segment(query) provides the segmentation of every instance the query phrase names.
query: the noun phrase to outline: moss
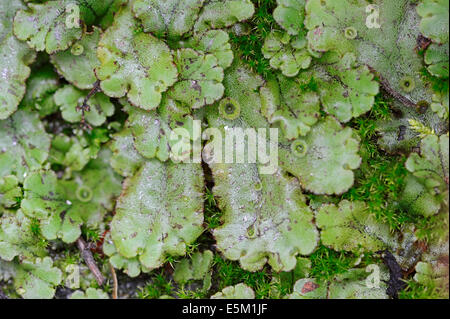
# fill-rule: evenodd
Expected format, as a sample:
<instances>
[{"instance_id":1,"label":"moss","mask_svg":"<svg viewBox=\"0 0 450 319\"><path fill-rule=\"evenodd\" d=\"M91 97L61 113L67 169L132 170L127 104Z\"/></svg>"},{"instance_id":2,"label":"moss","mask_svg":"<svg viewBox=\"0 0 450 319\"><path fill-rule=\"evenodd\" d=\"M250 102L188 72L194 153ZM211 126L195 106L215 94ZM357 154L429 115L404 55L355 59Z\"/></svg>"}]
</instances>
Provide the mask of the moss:
<instances>
[{"instance_id":1,"label":"moss","mask_svg":"<svg viewBox=\"0 0 450 319\"><path fill-rule=\"evenodd\" d=\"M405 289L399 292L398 299L437 299L448 298L448 291L445 297L446 292L439 288L434 286L426 286L421 284L417 282L412 279L407 281L407 285Z\"/></svg>"},{"instance_id":2,"label":"moss","mask_svg":"<svg viewBox=\"0 0 450 319\"><path fill-rule=\"evenodd\" d=\"M174 289L173 285L171 281L166 279L164 271L159 272L153 275L148 283L145 287L139 289L137 294L139 299L156 299L166 295L171 295Z\"/></svg>"},{"instance_id":3,"label":"moss","mask_svg":"<svg viewBox=\"0 0 450 319\"><path fill-rule=\"evenodd\" d=\"M98 229L85 226L83 226L81 232L82 230L82 235L87 241L92 242L96 242L100 240L101 236L101 231Z\"/></svg>"},{"instance_id":4,"label":"moss","mask_svg":"<svg viewBox=\"0 0 450 319\"><path fill-rule=\"evenodd\" d=\"M342 198L355 201L360 200L366 202L369 207L375 214L378 220L388 223L392 229L399 229L402 224L413 220L409 214L399 209L394 203L398 201L400 197L405 184L404 180L407 174L404 164L406 160L406 156L402 155L388 155L378 148L377 141L377 135L375 130L377 121L389 119L391 115L390 110L390 103L384 99L381 95L378 95L372 109L368 114L352 120L350 125L357 130L360 140L360 154L362 158L362 163L360 168L356 173L356 181L354 185Z\"/></svg>"},{"instance_id":5,"label":"moss","mask_svg":"<svg viewBox=\"0 0 450 319\"><path fill-rule=\"evenodd\" d=\"M214 257L213 267L214 275L213 279L215 280L217 286L215 290L219 291L228 286L235 285L239 283L244 283L254 290L257 299L265 298L269 298L273 285L271 282L272 277L270 272L266 267L262 271L252 272L246 271L241 268L237 262L229 261L216 254Z\"/></svg>"},{"instance_id":6,"label":"moss","mask_svg":"<svg viewBox=\"0 0 450 319\"><path fill-rule=\"evenodd\" d=\"M352 268L354 261L352 254L343 252L338 252L326 247L322 245L310 256L310 259L312 264L311 271L311 277L316 279L325 281L330 280L337 274L343 273Z\"/></svg>"},{"instance_id":7,"label":"moss","mask_svg":"<svg viewBox=\"0 0 450 319\"><path fill-rule=\"evenodd\" d=\"M185 299L207 298L226 287L244 283L255 291L256 298L281 298L293 291L295 271L276 273L268 266L259 271L253 272L243 270L239 262L227 260L216 248L217 242L213 235L213 230L221 227L223 214L212 192L211 172L204 167L207 185L204 194L204 214L203 233L195 242L187 244L185 256L166 256L161 267L137 278L147 284L137 290L138 298L147 299L171 297ZM407 223L414 224L415 234L419 240L429 243L448 236L448 216L442 213L426 217L402 210L397 204L402 195L407 174L405 164L408 154L387 154L379 148L376 128L379 121L392 119L391 102L381 94L375 97L375 104L369 112L344 124L353 128L360 141L360 149L358 153L362 160L360 168L355 171L355 184L345 194L336 196L318 196L306 193L311 207L326 202L336 203L344 199L365 202L378 220L388 224L392 231L398 231ZM267 80L276 73L262 53L262 47L267 36L273 31L282 31L272 15L277 5L277 0L251 0L255 6L255 14L251 19L234 25L228 29L219 26L218 30L227 30L235 59L241 61ZM109 140L112 133L121 130L128 117L128 110L115 98L110 101L115 105L115 113L94 129L76 133L73 125L64 120L60 113L39 114L39 125L44 124L46 132L35 129L37 133L56 135L60 133L70 136L76 134L86 142L84 148L96 153ZM312 255L302 258L312 265L307 274L301 274L322 281L329 281L355 267L362 268L370 264L378 264L382 262L379 256L374 254L359 255L343 251L336 251L320 243ZM174 268L182 258L190 258L195 252L207 250L214 251L211 289L204 289L198 282L180 285L172 281ZM431 92L439 93L448 91L449 82L433 76L425 66L420 71L420 78L408 76L395 78L401 88L400 93L417 93L423 81ZM432 285L423 285L413 280L411 273L404 290L399 293L400 299L435 299L445 297L445 292ZM83 264L84 261L75 245L64 245L60 242L51 240L51 244L56 246L57 264ZM98 227L81 226L81 234L89 243L100 243L104 230L114 217L108 212ZM229 120L235 120L240 114L240 105L225 94L219 107L223 117ZM44 248L49 246L49 241L44 238L41 228L45 226L36 218L32 218L29 231L37 238L36 244ZM308 82L297 83L303 92L319 92L323 90L321 78L313 72ZM81 186L72 188L79 201L86 203L95 198L94 187ZM62 175L66 171L63 180L71 178L66 164L50 162L41 163L32 170L50 168ZM40 53L36 62L32 66L32 74L39 74L44 66L53 67L47 53ZM291 144L292 150L300 159L312 146L298 139ZM341 37L357 42L362 35L351 25L343 30L339 29ZM94 254L94 259L101 270L107 275L110 260L98 250ZM409 121L410 128L423 135L430 134L431 129L417 121ZM88 48L77 41L69 50L74 55L86 55ZM422 99L417 104L416 112L423 115L434 106ZM20 297L11 285L1 282L2 289L10 297ZM174 51L179 48L178 39L160 39L167 42ZM143 28L138 22L132 31L134 36L143 33ZM417 48L418 56L426 61L426 48ZM112 292L112 282L108 281L101 289L108 293ZM380 65L375 65L370 74L377 73L385 76ZM12 118L29 110L26 102ZM66 82L62 77L49 94ZM15 210L20 207L22 198L16 197L17 203L11 208ZM125 275L118 280L123 285L130 285ZM258 191L263 189L263 183L255 183L253 187ZM327 113L321 108L318 117L327 118ZM255 237L255 229L250 227L247 235ZM33 152L46 147L34 147L26 151ZM92 278L91 287L100 288L95 280ZM224 53L230 48L223 46ZM382 83L381 75L376 81Z\"/></svg>"},{"instance_id":8,"label":"moss","mask_svg":"<svg viewBox=\"0 0 450 319\"><path fill-rule=\"evenodd\" d=\"M272 15L273 10L276 8L277 4L275 0L252 0L255 6L255 13L252 19L248 22L248 26L245 27L250 30L247 34L237 35L232 32L229 33L230 39L234 49L245 63L251 67L253 71L254 71L265 77L269 76L273 72L269 64L269 60L265 59L261 51L264 40L271 30L279 29L277 24Z\"/></svg>"}]
</instances>

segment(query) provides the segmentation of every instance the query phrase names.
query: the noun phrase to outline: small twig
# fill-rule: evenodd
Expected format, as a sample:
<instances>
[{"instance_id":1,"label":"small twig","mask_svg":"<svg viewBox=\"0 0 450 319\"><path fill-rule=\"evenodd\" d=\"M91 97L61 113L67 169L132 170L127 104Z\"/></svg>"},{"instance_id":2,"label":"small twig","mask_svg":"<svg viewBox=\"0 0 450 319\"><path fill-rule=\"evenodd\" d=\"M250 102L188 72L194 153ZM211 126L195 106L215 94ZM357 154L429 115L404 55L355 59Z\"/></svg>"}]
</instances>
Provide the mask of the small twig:
<instances>
[{"instance_id":1,"label":"small twig","mask_svg":"<svg viewBox=\"0 0 450 319\"><path fill-rule=\"evenodd\" d=\"M400 102L405 105L412 108L416 108L417 106L416 104L407 98L396 91L390 87L387 81L386 81L382 78L380 78L382 87L386 91L392 96Z\"/></svg>"},{"instance_id":2,"label":"small twig","mask_svg":"<svg viewBox=\"0 0 450 319\"><path fill-rule=\"evenodd\" d=\"M408 270L404 273L404 277L407 278L415 271L415 268L418 263L420 260L420 258L425 251L427 251L428 248L425 242L423 241L417 241L414 245L416 248L416 250L412 258L413 263Z\"/></svg>"},{"instance_id":3,"label":"small twig","mask_svg":"<svg viewBox=\"0 0 450 319\"><path fill-rule=\"evenodd\" d=\"M84 240L82 237L79 237L76 242L79 249L81 253L81 255L85 262L88 267L93 274L97 282L100 286L104 283L105 279L96 264L92 254L88 245Z\"/></svg>"},{"instance_id":4,"label":"small twig","mask_svg":"<svg viewBox=\"0 0 450 319\"><path fill-rule=\"evenodd\" d=\"M116 273L114 268L112 264L110 262L110 268L112 276L113 282L113 287L112 298L114 299L118 299L118 282Z\"/></svg>"},{"instance_id":5,"label":"small twig","mask_svg":"<svg viewBox=\"0 0 450 319\"><path fill-rule=\"evenodd\" d=\"M417 105L406 97L401 94L393 89L390 85L389 83L381 74L377 74L380 80L381 85L384 90L393 97L403 104L410 107L415 108L417 107ZM375 70L369 66L370 69L373 73Z\"/></svg>"},{"instance_id":6,"label":"small twig","mask_svg":"<svg viewBox=\"0 0 450 319\"><path fill-rule=\"evenodd\" d=\"M384 264L389 268L390 277L388 283L388 287L386 293L393 298L396 299L398 298L398 292L402 290L406 287L406 283L403 279L403 271L401 267L398 263L393 255L390 251L386 249L386 250L382 251L378 251L375 253L381 254Z\"/></svg>"},{"instance_id":7,"label":"small twig","mask_svg":"<svg viewBox=\"0 0 450 319\"><path fill-rule=\"evenodd\" d=\"M85 120L85 113L86 111L90 111L90 107L87 103L91 97L97 93L100 89L100 82L98 79L94 84L92 89L91 90L87 95L83 101L82 104L77 106L77 111L81 110L82 114L81 123L82 128L92 129L92 128Z\"/></svg>"},{"instance_id":8,"label":"small twig","mask_svg":"<svg viewBox=\"0 0 450 319\"><path fill-rule=\"evenodd\" d=\"M426 50L431 43L432 43L431 39L425 37L421 34L418 35L417 41L416 52L421 51L422 51Z\"/></svg>"}]
</instances>

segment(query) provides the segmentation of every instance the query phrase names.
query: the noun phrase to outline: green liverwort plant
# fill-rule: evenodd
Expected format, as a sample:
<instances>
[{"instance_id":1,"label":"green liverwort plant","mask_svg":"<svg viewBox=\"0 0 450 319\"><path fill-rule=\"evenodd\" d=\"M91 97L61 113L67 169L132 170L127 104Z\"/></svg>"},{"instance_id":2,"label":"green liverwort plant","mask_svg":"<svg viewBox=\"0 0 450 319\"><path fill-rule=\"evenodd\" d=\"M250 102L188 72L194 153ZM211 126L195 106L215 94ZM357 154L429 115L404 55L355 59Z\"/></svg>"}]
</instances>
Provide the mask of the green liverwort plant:
<instances>
[{"instance_id":1,"label":"green liverwort plant","mask_svg":"<svg viewBox=\"0 0 450 319\"><path fill-rule=\"evenodd\" d=\"M448 0L11 0L0 2L0 293L12 298L60 298L83 299L134 298L318 299L351 298L448 298L449 220L449 69Z\"/></svg>"}]
</instances>

